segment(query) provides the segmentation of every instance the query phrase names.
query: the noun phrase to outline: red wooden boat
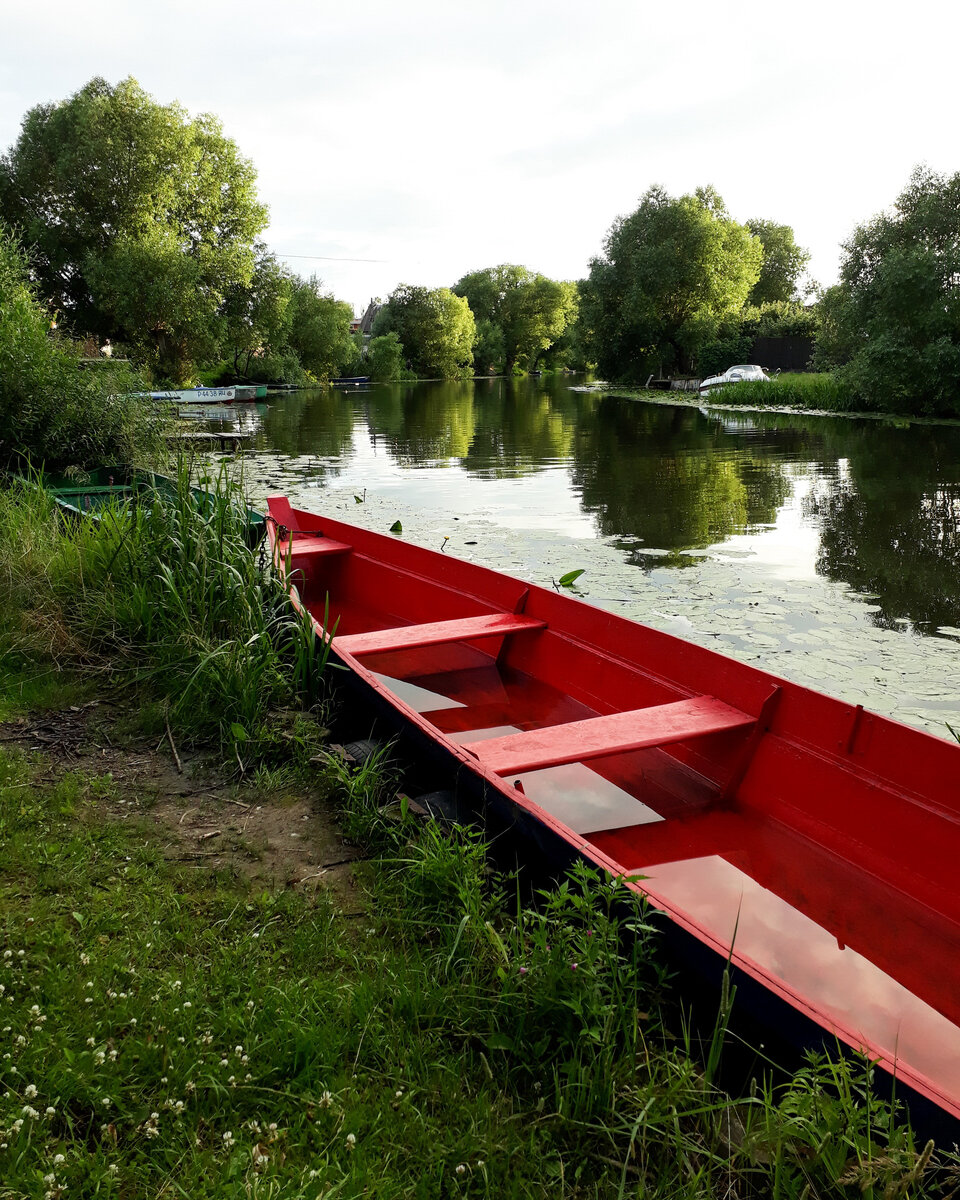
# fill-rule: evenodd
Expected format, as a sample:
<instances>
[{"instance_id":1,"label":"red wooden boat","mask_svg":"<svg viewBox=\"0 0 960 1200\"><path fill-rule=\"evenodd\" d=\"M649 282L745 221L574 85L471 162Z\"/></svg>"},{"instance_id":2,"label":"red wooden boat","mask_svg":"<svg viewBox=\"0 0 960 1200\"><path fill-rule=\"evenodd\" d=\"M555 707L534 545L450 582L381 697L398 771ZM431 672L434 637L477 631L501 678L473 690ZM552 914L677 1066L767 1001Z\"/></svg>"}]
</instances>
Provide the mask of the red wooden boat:
<instances>
[{"instance_id":1,"label":"red wooden boat","mask_svg":"<svg viewBox=\"0 0 960 1200\"><path fill-rule=\"evenodd\" d=\"M738 979L738 1001L794 1044L843 1043L876 1059L920 1116L960 1118L960 746L863 710L569 597L454 558L297 509L282 497L270 499L268 526L277 561L290 560L292 597L321 623L327 610L334 657L347 666L368 707L403 735L413 753L435 757L458 790L476 797L493 821L518 829L558 861L580 856L616 875L643 875L635 886L663 913L681 960L705 977L731 963Z\"/></svg>"}]
</instances>

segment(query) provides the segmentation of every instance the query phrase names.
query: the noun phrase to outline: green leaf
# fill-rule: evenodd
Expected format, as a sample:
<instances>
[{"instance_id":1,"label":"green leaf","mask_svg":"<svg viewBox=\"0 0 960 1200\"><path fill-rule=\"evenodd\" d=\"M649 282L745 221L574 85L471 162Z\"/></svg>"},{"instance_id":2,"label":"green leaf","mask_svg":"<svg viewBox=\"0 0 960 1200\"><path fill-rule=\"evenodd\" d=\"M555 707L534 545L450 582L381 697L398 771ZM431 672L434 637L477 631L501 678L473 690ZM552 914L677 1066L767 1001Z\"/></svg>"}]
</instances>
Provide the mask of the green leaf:
<instances>
[{"instance_id":1,"label":"green leaf","mask_svg":"<svg viewBox=\"0 0 960 1200\"><path fill-rule=\"evenodd\" d=\"M361 496L355 494L354 497L355 503L360 504L364 502Z\"/></svg>"},{"instance_id":2,"label":"green leaf","mask_svg":"<svg viewBox=\"0 0 960 1200\"><path fill-rule=\"evenodd\" d=\"M558 582L560 586L568 587L574 583L585 571L585 569L576 569L561 576Z\"/></svg>"},{"instance_id":3,"label":"green leaf","mask_svg":"<svg viewBox=\"0 0 960 1200\"><path fill-rule=\"evenodd\" d=\"M390 528L390 532L397 534L401 534L403 531L401 522L398 518Z\"/></svg>"},{"instance_id":4,"label":"green leaf","mask_svg":"<svg viewBox=\"0 0 960 1200\"><path fill-rule=\"evenodd\" d=\"M237 742L244 742L250 739L246 729L240 724L235 722L231 724L231 731L234 738Z\"/></svg>"}]
</instances>

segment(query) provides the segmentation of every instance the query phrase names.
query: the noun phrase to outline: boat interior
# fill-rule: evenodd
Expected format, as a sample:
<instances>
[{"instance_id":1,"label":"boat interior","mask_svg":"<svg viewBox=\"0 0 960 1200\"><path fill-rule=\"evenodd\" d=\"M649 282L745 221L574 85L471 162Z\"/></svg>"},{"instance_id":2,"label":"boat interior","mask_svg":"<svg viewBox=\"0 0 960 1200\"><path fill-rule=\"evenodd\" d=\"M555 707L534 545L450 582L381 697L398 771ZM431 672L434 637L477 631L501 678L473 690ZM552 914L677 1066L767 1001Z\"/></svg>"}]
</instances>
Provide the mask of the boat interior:
<instances>
[{"instance_id":1,"label":"boat interior","mask_svg":"<svg viewBox=\"0 0 960 1200\"><path fill-rule=\"evenodd\" d=\"M651 901L804 1006L812 1005L842 1036L917 1078L940 1102L960 1108L960 890L954 885L960 852L960 749L935 738L562 595L447 556L293 509L281 498L269 502L279 547L302 603L332 637L335 651L416 714L421 726L457 744L508 791L560 822L628 876L639 876Z\"/></svg>"}]
</instances>

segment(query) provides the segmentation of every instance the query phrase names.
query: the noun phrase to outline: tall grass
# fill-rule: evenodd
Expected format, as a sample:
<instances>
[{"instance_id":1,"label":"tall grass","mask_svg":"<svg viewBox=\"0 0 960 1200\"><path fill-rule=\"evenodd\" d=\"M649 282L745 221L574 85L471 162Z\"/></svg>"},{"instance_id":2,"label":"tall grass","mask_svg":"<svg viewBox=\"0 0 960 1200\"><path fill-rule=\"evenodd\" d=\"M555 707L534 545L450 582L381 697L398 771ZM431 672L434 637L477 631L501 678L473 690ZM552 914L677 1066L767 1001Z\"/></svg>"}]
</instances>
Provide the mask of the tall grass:
<instances>
[{"instance_id":1,"label":"tall grass","mask_svg":"<svg viewBox=\"0 0 960 1200\"><path fill-rule=\"evenodd\" d=\"M842 412L856 411L860 407L854 392L833 374L802 374L780 374L767 383L744 382L727 384L713 390L706 399L707 403L739 405L756 408L773 407L787 407Z\"/></svg>"},{"instance_id":2,"label":"tall grass","mask_svg":"<svg viewBox=\"0 0 960 1200\"><path fill-rule=\"evenodd\" d=\"M39 651L57 662L79 664L99 674L104 688L119 683L134 686L148 710L151 703L189 743L215 738L229 755L241 760L271 741L270 714L307 698L317 699L316 684L329 648L315 635L309 621L292 612L280 576L248 544L247 507L240 488L223 470L210 482L208 502L197 505L186 464L181 464L171 492L100 510L99 519L63 524L49 498L30 482L14 481L0 496L0 639L9 651L30 655Z\"/></svg>"}]
</instances>

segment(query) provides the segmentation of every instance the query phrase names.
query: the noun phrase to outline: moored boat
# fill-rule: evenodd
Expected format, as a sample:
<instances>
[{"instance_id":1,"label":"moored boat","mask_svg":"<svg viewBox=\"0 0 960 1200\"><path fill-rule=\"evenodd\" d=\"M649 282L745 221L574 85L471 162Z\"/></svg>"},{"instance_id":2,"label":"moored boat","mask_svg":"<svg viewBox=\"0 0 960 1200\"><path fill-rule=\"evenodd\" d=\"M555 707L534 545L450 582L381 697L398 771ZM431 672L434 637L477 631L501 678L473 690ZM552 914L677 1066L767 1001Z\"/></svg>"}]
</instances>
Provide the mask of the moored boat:
<instances>
[{"instance_id":1,"label":"moored boat","mask_svg":"<svg viewBox=\"0 0 960 1200\"><path fill-rule=\"evenodd\" d=\"M256 386L229 386L231 387L183 389L158 391L149 392L149 396L154 399L184 403L209 404L219 404L251 401L256 399L257 391Z\"/></svg>"},{"instance_id":2,"label":"moored boat","mask_svg":"<svg viewBox=\"0 0 960 1200\"><path fill-rule=\"evenodd\" d=\"M28 478L51 494L60 512L72 519L86 518L98 520L103 511L113 504L150 503L154 500L175 497L178 493L178 481L159 473L121 465L97 468L74 475L37 474ZM247 508L247 541L255 546L263 537L265 522L264 514L252 508ZM194 503L201 512L210 510L213 500L210 493L202 488L191 485L190 490Z\"/></svg>"},{"instance_id":3,"label":"moored boat","mask_svg":"<svg viewBox=\"0 0 960 1200\"><path fill-rule=\"evenodd\" d=\"M297 509L277 496L269 501L268 531L277 563L287 563L292 596L331 640L332 658L350 669L345 683L413 757L430 758L445 785L498 836L521 836L557 866L579 857L629 881L664 918L664 939L674 960L698 989L715 985L729 962L738 986L737 1004L761 1042L783 1039L796 1048L842 1044L875 1059L921 1125L960 1119L960 898L955 865L960 853L960 746L565 596L456 558Z\"/></svg>"}]
</instances>

